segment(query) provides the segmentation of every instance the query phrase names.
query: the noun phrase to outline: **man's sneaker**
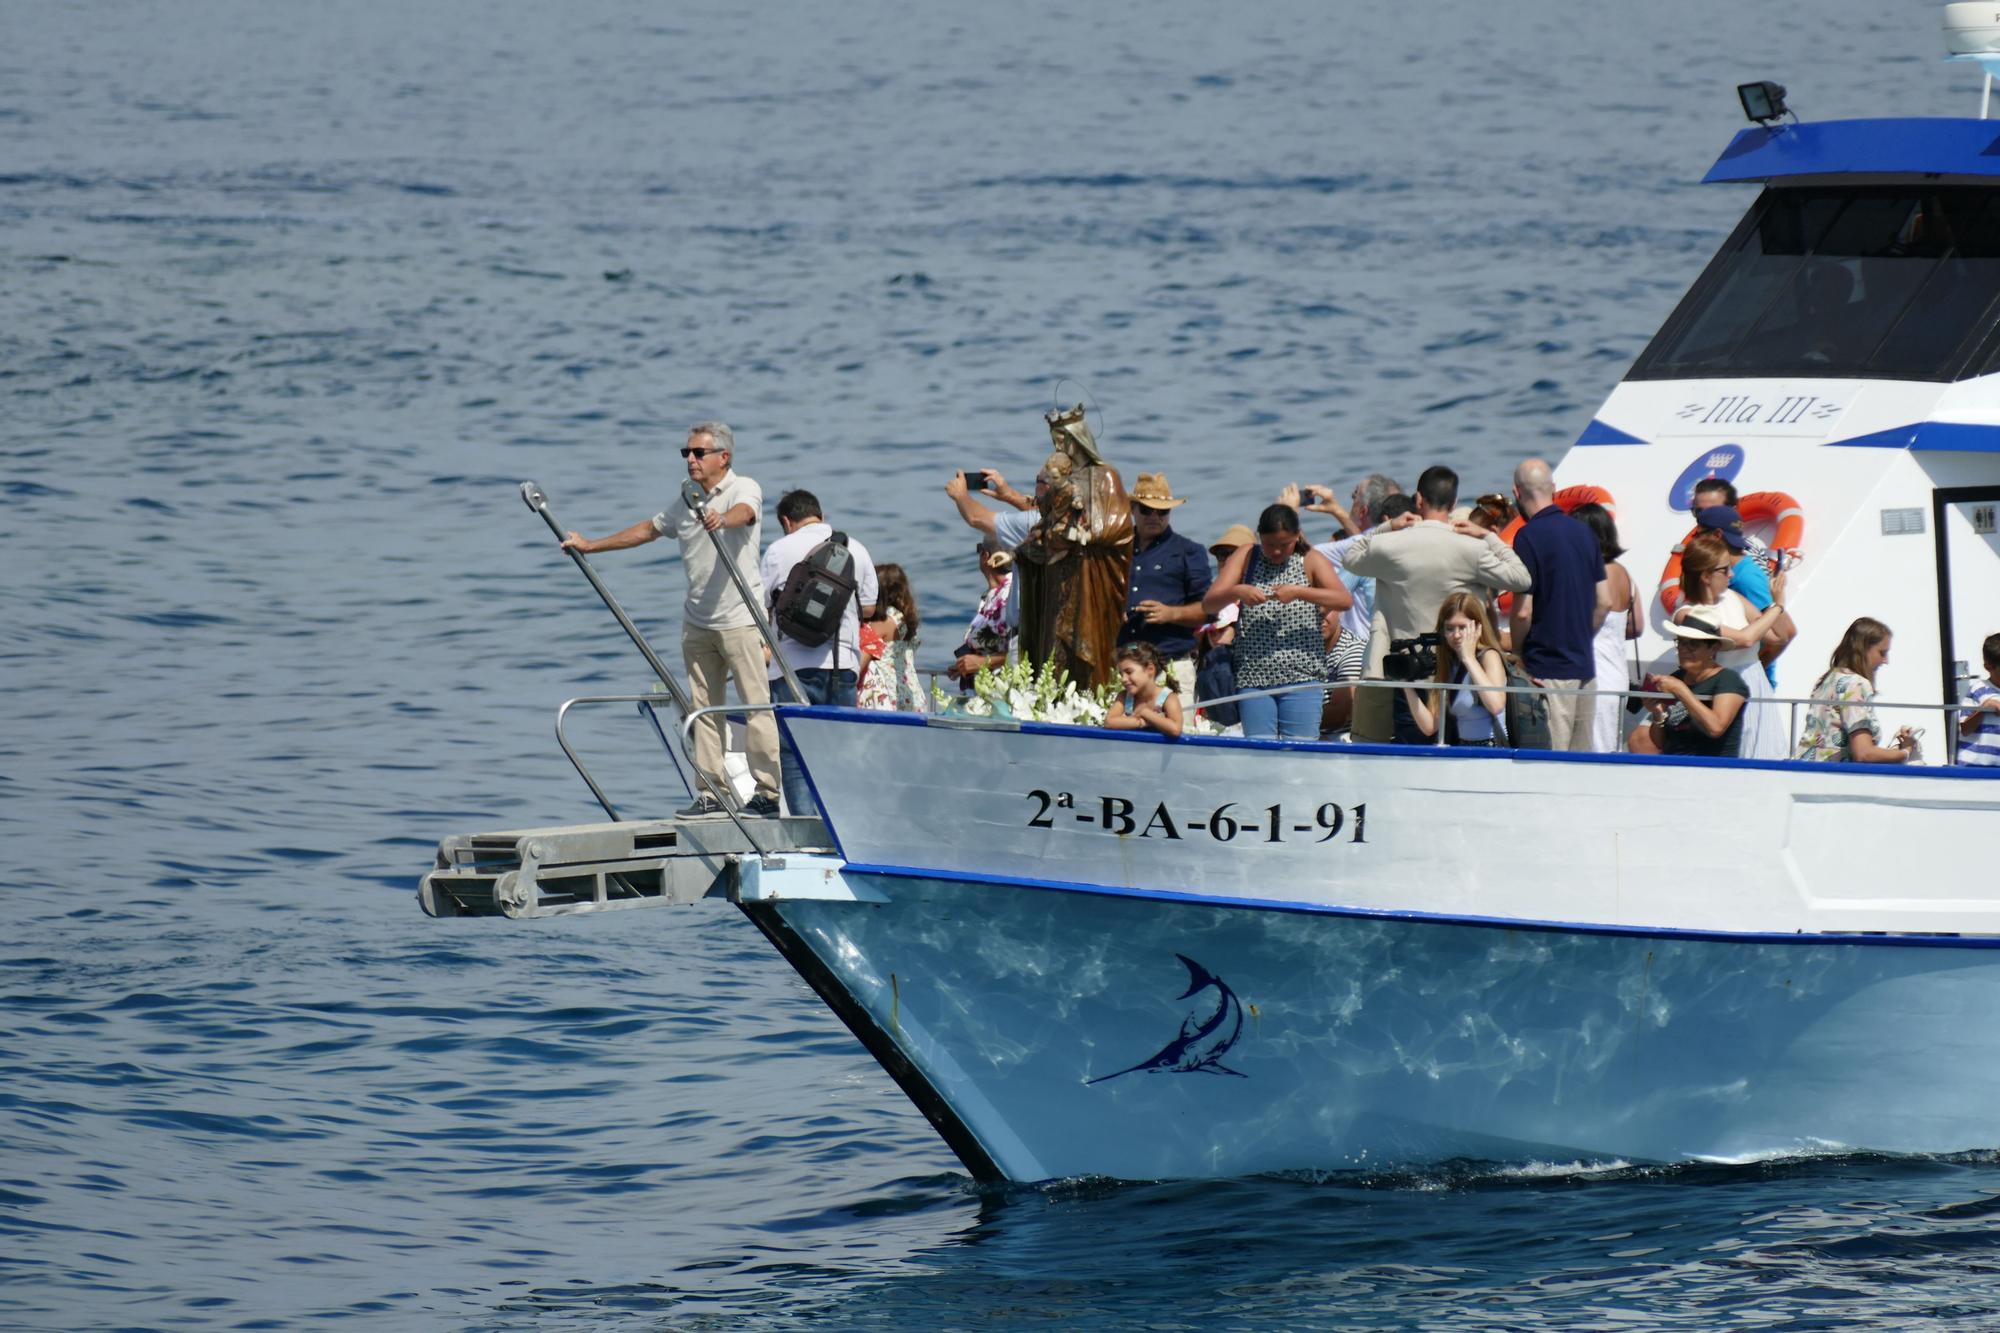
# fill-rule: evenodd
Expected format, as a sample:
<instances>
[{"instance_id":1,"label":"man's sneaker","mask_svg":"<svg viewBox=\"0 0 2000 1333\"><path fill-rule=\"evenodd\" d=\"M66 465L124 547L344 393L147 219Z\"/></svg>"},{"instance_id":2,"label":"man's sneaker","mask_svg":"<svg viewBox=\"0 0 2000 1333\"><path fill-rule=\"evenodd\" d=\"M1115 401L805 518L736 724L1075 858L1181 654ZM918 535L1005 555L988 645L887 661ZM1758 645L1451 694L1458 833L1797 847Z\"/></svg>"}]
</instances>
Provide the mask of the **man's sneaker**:
<instances>
[{"instance_id":1,"label":"man's sneaker","mask_svg":"<svg viewBox=\"0 0 2000 1333\"><path fill-rule=\"evenodd\" d=\"M678 818L691 818L715 815L723 813L723 808L712 796L702 795L691 805L675 812Z\"/></svg>"},{"instance_id":2,"label":"man's sneaker","mask_svg":"<svg viewBox=\"0 0 2000 1333\"><path fill-rule=\"evenodd\" d=\"M779 806L777 800L771 796L757 793L743 808L743 812L748 815L763 818L770 818L779 816Z\"/></svg>"}]
</instances>

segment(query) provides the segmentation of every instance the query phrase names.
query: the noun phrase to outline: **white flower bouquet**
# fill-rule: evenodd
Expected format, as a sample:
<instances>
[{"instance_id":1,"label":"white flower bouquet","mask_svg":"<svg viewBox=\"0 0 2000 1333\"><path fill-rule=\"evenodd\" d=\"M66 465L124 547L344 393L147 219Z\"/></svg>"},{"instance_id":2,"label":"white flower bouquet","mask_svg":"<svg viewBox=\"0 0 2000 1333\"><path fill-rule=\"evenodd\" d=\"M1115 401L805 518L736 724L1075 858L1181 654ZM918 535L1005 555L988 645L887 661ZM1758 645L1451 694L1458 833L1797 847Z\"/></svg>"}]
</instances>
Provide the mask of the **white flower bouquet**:
<instances>
[{"instance_id":1,"label":"white flower bouquet","mask_svg":"<svg viewBox=\"0 0 2000 1333\"><path fill-rule=\"evenodd\" d=\"M971 694L949 694L935 686L933 692L939 711L977 717L991 717L1082 726L1100 726L1118 691L1114 684L1093 691L1080 688L1067 672L1045 664L1039 667L1024 661L1014 661L1002 667L982 669L974 678Z\"/></svg>"},{"instance_id":2,"label":"white flower bouquet","mask_svg":"<svg viewBox=\"0 0 2000 1333\"><path fill-rule=\"evenodd\" d=\"M1117 684L1108 684L1093 691L1082 688L1064 671L1045 664L1039 667L1024 661L1013 661L1003 667L982 669L974 678L971 693L948 693L938 686L932 687L937 713L976 717L990 717L1088 727L1101 727L1111 704L1120 696ZM1191 712L1183 721L1184 735L1218 735L1221 730L1207 719Z\"/></svg>"}]
</instances>

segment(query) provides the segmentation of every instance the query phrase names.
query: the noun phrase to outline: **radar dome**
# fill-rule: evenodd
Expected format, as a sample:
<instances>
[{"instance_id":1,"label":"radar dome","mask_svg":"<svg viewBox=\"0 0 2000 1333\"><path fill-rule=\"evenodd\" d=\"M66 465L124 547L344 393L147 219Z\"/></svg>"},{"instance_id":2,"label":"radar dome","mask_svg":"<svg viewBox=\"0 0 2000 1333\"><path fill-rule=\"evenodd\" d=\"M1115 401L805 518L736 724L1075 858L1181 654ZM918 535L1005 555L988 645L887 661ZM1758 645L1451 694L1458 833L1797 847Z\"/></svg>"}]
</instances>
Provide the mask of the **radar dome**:
<instances>
[{"instance_id":1,"label":"radar dome","mask_svg":"<svg viewBox=\"0 0 2000 1333\"><path fill-rule=\"evenodd\" d=\"M1948 52L1958 55L2000 53L2000 0L1970 0L1970 2L1948 3L1943 6L1943 24Z\"/></svg>"}]
</instances>

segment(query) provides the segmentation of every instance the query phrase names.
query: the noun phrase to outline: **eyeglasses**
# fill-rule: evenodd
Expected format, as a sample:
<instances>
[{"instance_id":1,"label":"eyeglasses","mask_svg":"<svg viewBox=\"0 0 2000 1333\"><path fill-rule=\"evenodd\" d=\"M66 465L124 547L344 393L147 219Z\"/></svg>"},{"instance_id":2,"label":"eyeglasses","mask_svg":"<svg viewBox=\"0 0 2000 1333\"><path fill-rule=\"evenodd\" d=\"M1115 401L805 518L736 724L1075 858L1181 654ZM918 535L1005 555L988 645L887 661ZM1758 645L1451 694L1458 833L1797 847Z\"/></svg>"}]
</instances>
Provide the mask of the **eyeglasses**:
<instances>
[{"instance_id":1,"label":"eyeglasses","mask_svg":"<svg viewBox=\"0 0 2000 1333\"><path fill-rule=\"evenodd\" d=\"M684 447L679 450L682 457L700 459L712 454L727 454L727 450L715 447Z\"/></svg>"},{"instance_id":2,"label":"eyeglasses","mask_svg":"<svg viewBox=\"0 0 2000 1333\"><path fill-rule=\"evenodd\" d=\"M1151 507L1135 501L1134 508L1136 515L1144 517L1165 517L1169 510Z\"/></svg>"}]
</instances>

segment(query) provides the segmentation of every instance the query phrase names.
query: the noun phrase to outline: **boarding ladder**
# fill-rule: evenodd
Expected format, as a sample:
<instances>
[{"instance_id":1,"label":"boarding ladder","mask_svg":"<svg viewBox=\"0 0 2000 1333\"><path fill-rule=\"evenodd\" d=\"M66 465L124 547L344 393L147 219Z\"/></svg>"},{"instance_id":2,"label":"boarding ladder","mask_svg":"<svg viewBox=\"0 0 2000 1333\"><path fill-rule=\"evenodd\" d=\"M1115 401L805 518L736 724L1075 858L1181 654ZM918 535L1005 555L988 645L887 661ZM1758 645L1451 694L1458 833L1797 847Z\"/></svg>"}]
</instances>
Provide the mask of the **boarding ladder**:
<instances>
[{"instance_id":1,"label":"boarding ladder","mask_svg":"<svg viewBox=\"0 0 2000 1333\"><path fill-rule=\"evenodd\" d=\"M785 853L826 852L831 846L822 820L810 817L746 819L740 823L719 815L685 819L635 820L449 836L439 844L435 868L421 878L418 897L423 910L432 917L497 916L526 919L637 907L690 904L711 897L736 901L745 859L771 865Z\"/></svg>"}]
</instances>

